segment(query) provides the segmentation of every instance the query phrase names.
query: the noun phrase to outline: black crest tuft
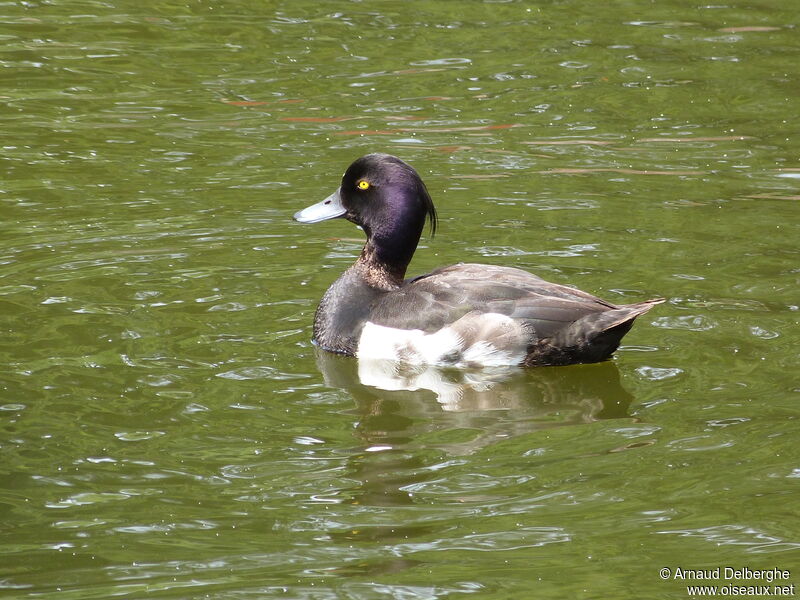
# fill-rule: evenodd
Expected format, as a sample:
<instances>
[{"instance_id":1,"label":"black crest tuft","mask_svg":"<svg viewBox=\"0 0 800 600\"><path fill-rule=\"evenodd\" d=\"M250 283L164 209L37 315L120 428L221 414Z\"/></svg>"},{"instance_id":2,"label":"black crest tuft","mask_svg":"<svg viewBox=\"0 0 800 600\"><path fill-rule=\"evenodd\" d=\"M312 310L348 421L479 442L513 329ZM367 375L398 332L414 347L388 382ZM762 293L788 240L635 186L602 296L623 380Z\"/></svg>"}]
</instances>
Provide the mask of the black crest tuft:
<instances>
[{"instance_id":1,"label":"black crest tuft","mask_svg":"<svg viewBox=\"0 0 800 600\"><path fill-rule=\"evenodd\" d=\"M419 189L419 196L423 203L428 221L429 220L431 237L435 236L438 223L438 219L436 210L430 195L424 183L417 174Z\"/></svg>"}]
</instances>

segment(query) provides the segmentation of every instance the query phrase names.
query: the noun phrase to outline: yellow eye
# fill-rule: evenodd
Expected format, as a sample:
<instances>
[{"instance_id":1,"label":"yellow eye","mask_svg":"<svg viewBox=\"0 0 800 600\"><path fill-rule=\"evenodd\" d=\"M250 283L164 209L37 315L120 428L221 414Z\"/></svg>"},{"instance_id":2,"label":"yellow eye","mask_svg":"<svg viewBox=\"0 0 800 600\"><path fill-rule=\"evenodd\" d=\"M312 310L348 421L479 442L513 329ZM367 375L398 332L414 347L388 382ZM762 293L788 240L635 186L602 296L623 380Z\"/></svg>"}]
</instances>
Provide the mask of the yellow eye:
<instances>
[{"instance_id":1,"label":"yellow eye","mask_svg":"<svg viewBox=\"0 0 800 600\"><path fill-rule=\"evenodd\" d=\"M369 182L365 180L359 180L357 183L357 187L361 190L367 190L370 186Z\"/></svg>"}]
</instances>

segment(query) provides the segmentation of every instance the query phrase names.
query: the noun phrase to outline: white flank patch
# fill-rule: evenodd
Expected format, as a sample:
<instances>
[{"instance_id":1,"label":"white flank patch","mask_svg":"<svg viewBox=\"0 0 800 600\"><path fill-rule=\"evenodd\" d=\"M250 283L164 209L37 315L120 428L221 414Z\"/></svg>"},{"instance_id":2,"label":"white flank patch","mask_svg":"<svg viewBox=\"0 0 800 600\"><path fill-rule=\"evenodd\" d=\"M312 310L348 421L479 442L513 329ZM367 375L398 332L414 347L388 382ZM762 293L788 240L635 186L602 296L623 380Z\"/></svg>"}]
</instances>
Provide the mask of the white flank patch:
<instances>
[{"instance_id":1,"label":"white flank patch","mask_svg":"<svg viewBox=\"0 0 800 600\"><path fill-rule=\"evenodd\" d=\"M475 364L488 367L517 365L525 358L525 352L515 353L496 349L491 343L481 341L474 344L465 350L463 354L463 361L467 364Z\"/></svg>"},{"instance_id":2,"label":"white flank patch","mask_svg":"<svg viewBox=\"0 0 800 600\"><path fill-rule=\"evenodd\" d=\"M416 364L464 367L478 367L518 365L525 358L527 343L521 339L515 339L510 348L498 349L490 341L478 340L468 346L458 331L460 325L486 332L488 338L500 331L506 332L519 327L510 317L494 313L488 313L480 315L469 315L451 325L429 335L418 329L406 330L382 326L367 321L359 340L357 355L358 359L380 359L406 362L410 364Z\"/></svg>"},{"instance_id":3,"label":"white flank patch","mask_svg":"<svg viewBox=\"0 0 800 600\"><path fill-rule=\"evenodd\" d=\"M450 328L444 328L438 332L431 334L426 334L420 330L405 330L382 326L367 322L364 327L359 341L357 354L358 358L399 360L413 364L438 364L443 357L461 350L461 340Z\"/></svg>"}]
</instances>

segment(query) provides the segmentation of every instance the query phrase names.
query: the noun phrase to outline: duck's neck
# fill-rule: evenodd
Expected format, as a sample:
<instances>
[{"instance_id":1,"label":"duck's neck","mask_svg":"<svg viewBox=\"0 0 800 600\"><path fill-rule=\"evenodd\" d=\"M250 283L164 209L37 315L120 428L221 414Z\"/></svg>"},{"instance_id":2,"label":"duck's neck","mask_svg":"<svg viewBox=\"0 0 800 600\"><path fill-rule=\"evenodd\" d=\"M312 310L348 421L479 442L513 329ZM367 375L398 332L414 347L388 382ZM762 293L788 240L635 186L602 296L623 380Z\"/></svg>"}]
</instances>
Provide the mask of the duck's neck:
<instances>
[{"instance_id":1,"label":"duck's neck","mask_svg":"<svg viewBox=\"0 0 800 600\"><path fill-rule=\"evenodd\" d=\"M372 228L367 225L363 226L364 230L367 235L367 241L354 267L364 274L370 284L380 289L392 289L400 286L415 252L424 226L425 216L415 218L407 217L394 221L405 225L401 227L390 224Z\"/></svg>"},{"instance_id":2,"label":"duck's neck","mask_svg":"<svg viewBox=\"0 0 800 600\"><path fill-rule=\"evenodd\" d=\"M402 285L411 256L398 258L392 253L392 260L387 259L380 249L373 244L372 240L368 240L355 264L351 268L370 287L383 291L390 291L396 289Z\"/></svg>"}]
</instances>

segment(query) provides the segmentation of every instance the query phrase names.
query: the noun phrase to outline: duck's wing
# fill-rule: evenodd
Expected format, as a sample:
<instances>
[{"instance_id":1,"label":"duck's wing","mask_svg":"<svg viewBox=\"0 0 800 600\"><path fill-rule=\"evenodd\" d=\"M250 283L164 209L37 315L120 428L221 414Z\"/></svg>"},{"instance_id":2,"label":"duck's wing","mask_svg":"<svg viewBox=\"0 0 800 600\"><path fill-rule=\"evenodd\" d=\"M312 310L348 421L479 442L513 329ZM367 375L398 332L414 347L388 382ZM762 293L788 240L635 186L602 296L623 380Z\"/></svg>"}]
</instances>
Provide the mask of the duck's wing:
<instances>
[{"instance_id":1,"label":"duck's wing","mask_svg":"<svg viewBox=\"0 0 800 600\"><path fill-rule=\"evenodd\" d=\"M418 329L428 333L434 332L457 321L469 313L496 313L521 321L540 339L549 337L587 315L606 312L619 307L578 289L548 282L530 273L517 268L474 264L459 264L446 267L408 281L402 288L382 298L371 312L369 320L380 325L402 329Z\"/></svg>"}]
</instances>

